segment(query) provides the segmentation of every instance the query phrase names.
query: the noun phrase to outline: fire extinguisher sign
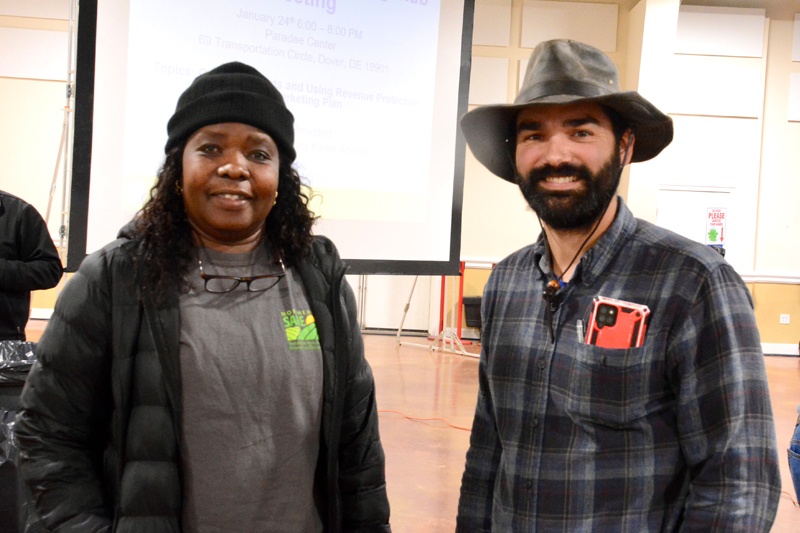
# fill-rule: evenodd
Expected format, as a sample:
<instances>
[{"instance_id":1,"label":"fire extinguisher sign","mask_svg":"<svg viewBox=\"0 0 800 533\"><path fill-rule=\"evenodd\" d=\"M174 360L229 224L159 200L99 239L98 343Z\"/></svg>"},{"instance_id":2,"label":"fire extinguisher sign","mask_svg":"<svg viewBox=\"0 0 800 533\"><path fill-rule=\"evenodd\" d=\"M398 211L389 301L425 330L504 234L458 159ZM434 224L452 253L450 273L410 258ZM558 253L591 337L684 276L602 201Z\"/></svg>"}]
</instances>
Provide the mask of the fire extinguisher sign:
<instances>
[{"instance_id":1,"label":"fire extinguisher sign","mask_svg":"<svg viewBox=\"0 0 800 533\"><path fill-rule=\"evenodd\" d=\"M715 245L720 246L725 245L727 237L726 230L727 208L707 208L707 215L705 239L705 244L710 245Z\"/></svg>"}]
</instances>

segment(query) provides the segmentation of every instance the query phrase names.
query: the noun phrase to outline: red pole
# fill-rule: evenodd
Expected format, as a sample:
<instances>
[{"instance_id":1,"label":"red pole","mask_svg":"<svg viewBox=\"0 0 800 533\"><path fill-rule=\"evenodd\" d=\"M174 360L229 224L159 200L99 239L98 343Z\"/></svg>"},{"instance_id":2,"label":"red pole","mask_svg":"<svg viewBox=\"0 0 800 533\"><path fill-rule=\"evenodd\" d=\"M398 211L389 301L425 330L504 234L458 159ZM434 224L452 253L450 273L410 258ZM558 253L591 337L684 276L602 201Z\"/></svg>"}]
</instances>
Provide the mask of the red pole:
<instances>
[{"instance_id":1,"label":"red pole","mask_svg":"<svg viewBox=\"0 0 800 533\"><path fill-rule=\"evenodd\" d=\"M461 340L462 326L463 298L464 275L465 271L465 263L460 261L460 271L459 288L458 299L457 306L458 304L457 325L457 336L459 340Z\"/></svg>"},{"instance_id":2,"label":"red pole","mask_svg":"<svg viewBox=\"0 0 800 533\"><path fill-rule=\"evenodd\" d=\"M446 277L442 275L441 288L440 309L439 332L440 334L444 329L444 325L445 303L445 295L446 287L445 283Z\"/></svg>"}]
</instances>

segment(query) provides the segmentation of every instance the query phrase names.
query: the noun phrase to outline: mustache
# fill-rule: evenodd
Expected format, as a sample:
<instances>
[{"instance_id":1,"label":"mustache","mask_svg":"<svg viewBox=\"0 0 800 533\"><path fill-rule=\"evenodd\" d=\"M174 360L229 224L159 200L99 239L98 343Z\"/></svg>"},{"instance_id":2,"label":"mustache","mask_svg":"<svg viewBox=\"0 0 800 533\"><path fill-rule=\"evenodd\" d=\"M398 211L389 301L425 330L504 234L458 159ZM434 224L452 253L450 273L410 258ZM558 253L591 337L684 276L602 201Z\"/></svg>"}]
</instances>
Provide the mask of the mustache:
<instances>
[{"instance_id":1,"label":"mustache","mask_svg":"<svg viewBox=\"0 0 800 533\"><path fill-rule=\"evenodd\" d=\"M564 177L575 176L580 180L585 182L591 180L591 173L586 166L577 166L569 164L565 164L557 167L550 165L545 165L541 167L532 169L528 174L526 179L531 185L544 180L550 177Z\"/></svg>"}]
</instances>

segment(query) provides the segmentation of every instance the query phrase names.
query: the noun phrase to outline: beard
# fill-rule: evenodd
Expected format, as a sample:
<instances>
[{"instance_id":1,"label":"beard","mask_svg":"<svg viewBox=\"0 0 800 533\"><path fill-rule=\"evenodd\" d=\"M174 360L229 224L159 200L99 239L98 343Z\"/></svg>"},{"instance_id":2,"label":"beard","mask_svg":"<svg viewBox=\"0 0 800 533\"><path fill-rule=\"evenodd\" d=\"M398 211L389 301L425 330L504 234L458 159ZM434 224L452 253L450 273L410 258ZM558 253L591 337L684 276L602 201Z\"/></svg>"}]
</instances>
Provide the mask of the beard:
<instances>
[{"instance_id":1,"label":"beard","mask_svg":"<svg viewBox=\"0 0 800 533\"><path fill-rule=\"evenodd\" d=\"M597 173L593 173L585 166L563 165L556 167L549 165L533 169L526 178L518 174L518 183L523 196L542 221L555 230L577 231L591 228L604 213L615 194L621 177L621 165L615 151L607 162ZM548 190L539 185L548 177L567 177L575 175L583 187L576 190Z\"/></svg>"}]
</instances>

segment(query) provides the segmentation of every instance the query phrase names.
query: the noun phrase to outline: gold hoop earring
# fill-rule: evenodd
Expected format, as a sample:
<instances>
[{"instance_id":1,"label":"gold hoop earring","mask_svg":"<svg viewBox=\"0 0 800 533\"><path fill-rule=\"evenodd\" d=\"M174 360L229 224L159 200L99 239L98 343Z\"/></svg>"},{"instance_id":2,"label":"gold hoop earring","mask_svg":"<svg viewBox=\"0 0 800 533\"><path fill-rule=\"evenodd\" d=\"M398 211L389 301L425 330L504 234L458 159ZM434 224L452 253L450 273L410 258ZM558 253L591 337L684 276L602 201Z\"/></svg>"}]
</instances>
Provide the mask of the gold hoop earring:
<instances>
[{"instance_id":1,"label":"gold hoop earring","mask_svg":"<svg viewBox=\"0 0 800 533\"><path fill-rule=\"evenodd\" d=\"M179 195L182 194L183 190L182 185L180 182L181 181L176 181L175 184L175 190Z\"/></svg>"},{"instance_id":2,"label":"gold hoop earring","mask_svg":"<svg viewBox=\"0 0 800 533\"><path fill-rule=\"evenodd\" d=\"M276 191L273 205L276 205L277 204L278 192L279 191Z\"/></svg>"}]
</instances>

